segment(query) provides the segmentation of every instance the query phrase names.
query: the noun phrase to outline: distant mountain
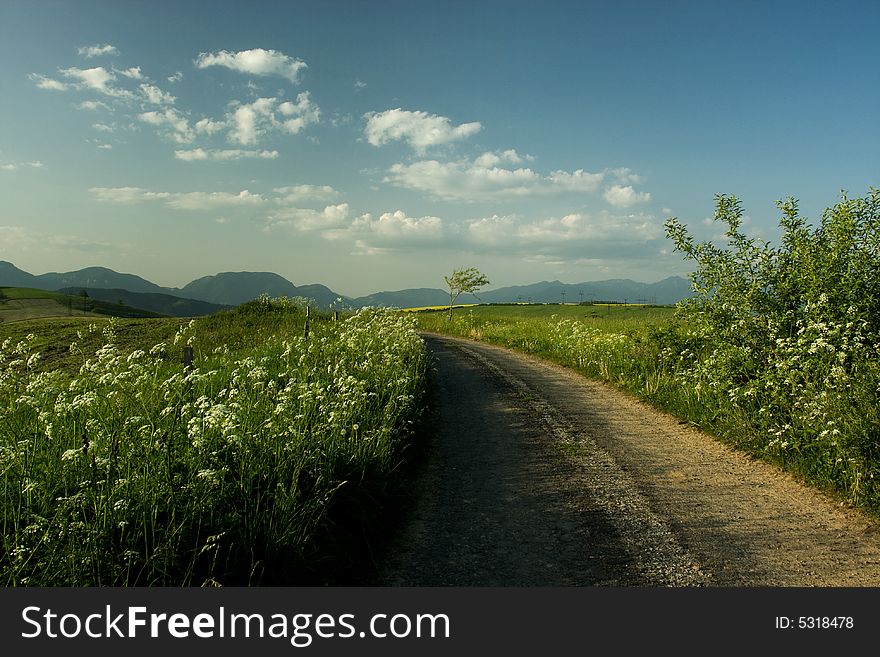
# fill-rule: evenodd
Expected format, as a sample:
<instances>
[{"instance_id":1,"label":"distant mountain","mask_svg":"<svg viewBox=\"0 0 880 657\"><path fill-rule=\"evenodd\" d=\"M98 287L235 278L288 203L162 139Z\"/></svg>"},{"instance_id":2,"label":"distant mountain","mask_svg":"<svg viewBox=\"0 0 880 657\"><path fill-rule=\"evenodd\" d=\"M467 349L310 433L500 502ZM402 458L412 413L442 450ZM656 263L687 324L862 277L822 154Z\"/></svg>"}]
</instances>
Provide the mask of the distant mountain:
<instances>
[{"instance_id":1,"label":"distant mountain","mask_svg":"<svg viewBox=\"0 0 880 657\"><path fill-rule=\"evenodd\" d=\"M310 284L297 287L297 291L296 296L306 297L314 300L318 306L325 308L333 306L341 306L345 305L347 307L351 305L351 300L335 292L323 285L319 284Z\"/></svg>"},{"instance_id":2,"label":"distant mountain","mask_svg":"<svg viewBox=\"0 0 880 657\"><path fill-rule=\"evenodd\" d=\"M343 296L320 284L312 284L298 287L278 274L266 272L226 272L200 278L181 288L170 288L162 287L133 274L119 273L103 267L91 267L71 272L61 273L54 272L35 276L19 269L9 262L0 261L0 286L25 287L54 291L65 289L86 290L111 290L113 295L126 300L117 293L121 290L135 293L171 296L181 298L186 302L198 301L219 306L234 306L255 299L264 294L274 297L282 296L311 298L319 307L328 307ZM208 306L180 305L159 297L127 301L134 307L139 303L145 303L151 308L162 307L155 312L177 316L195 316L206 313ZM105 298L105 293L96 293L95 298Z\"/></svg>"},{"instance_id":3,"label":"distant mountain","mask_svg":"<svg viewBox=\"0 0 880 657\"><path fill-rule=\"evenodd\" d=\"M276 274L267 272L225 272L214 275L202 277L189 283L180 290L181 294L197 299L220 304L237 305L257 298L263 294L267 294L271 297L286 296L290 297L297 296L297 287L286 279Z\"/></svg>"},{"instance_id":4,"label":"distant mountain","mask_svg":"<svg viewBox=\"0 0 880 657\"><path fill-rule=\"evenodd\" d=\"M440 289L428 288L419 288L394 291L381 292L353 299L350 304L358 308L369 306L407 308L449 304L449 292ZM456 302L460 304L469 303L475 303L476 299L471 295L462 295Z\"/></svg>"},{"instance_id":5,"label":"distant mountain","mask_svg":"<svg viewBox=\"0 0 880 657\"><path fill-rule=\"evenodd\" d=\"M13 287L24 287L40 289L37 278L31 274L19 269L9 262L5 261L0 261L0 286Z\"/></svg>"},{"instance_id":6,"label":"distant mountain","mask_svg":"<svg viewBox=\"0 0 880 657\"><path fill-rule=\"evenodd\" d=\"M402 308L448 304L448 291L435 288L422 288L380 292L354 299L347 298L320 284L297 286L280 275L269 272L225 272L196 279L182 288L164 288L133 274L121 274L103 267L92 267L68 273L50 273L34 276L15 267L12 263L0 261L0 286L28 287L47 290L73 288L91 290L103 289L110 290L107 294L135 307L136 303L148 303L152 305L142 307L166 314L189 316L200 314L208 307L186 305L187 301L199 301L222 306L234 306L257 298L262 295L312 298L319 307L327 308L341 300L341 305L356 308L367 306L397 307ZM524 302L543 303L609 301L666 305L675 303L691 294L690 281L681 277L670 277L655 283L643 283L625 279L617 279L570 284L551 281L479 292L478 296L462 295L457 303L509 303ZM122 290L134 293L172 296L184 299L183 306L158 297L129 301L118 293Z\"/></svg>"},{"instance_id":7,"label":"distant mountain","mask_svg":"<svg viewBox=\"0 0 880 657\"><path fill-rule=\"evenodd\" d=\"M643 283L625 279L618 279L570 284L561 283L560 281L542 282L529 285L507 287L479 293L480 300L491 303L507 303L521 301L529 301L540 303L607 301L637 303L647 303L664 305L673 304L690 295L691 287L689 280L680 277L671 277L655 283Z\"/></svg>"},{"instance_id":8,"label":"distant mountain","mask_svg":"<svg viewBox=\"0 0 880 657\"><path fill-rule=\"evenodd\" d=\"M615 302L646 303L664 305L673 304L691 294L690 281L680 277L671 277L655 283L641 283L626 279L616 279L575 284L567 284L556 281L545 281L529 285L513 286L479 292L476 296L462 295L456 303L512 303L521 302L544 303L607 301ZM381 292L355 299L351 302L356 308L369 305L404 308L449 304L449 294L446 290L431 288L420 288L388 292Z\"/></svg>"},{"instance_id":9,"label":"distant mountain","mask_svg":"<svg viewBox=\"0 0 880 657\"><path fill-rule=\"evenodd\" d=\"M71 287L58 290L62 293L73 296L80 296L84 289L90 298L134 308L138 308L162 315L176 317L196 317L212 314L228 308L228 306L209 303L204 301L184 298L168 294L135 292L122 289L112 289Z\"/></svg>"},{"instance_id":10,"label":"distant mountain","mask_svg":"<svg viewBox=\"0 0 880 657\"><path fill-rule=\"evenodd\" d=\"M102 267L90 267L72 272L62 273L53 272L36 276L40 289L57 290L64 288L83 288L124 289L132 292L175 293L173 289L161 287L136 275L121 273Z\"/></svg>"}]
</instances>

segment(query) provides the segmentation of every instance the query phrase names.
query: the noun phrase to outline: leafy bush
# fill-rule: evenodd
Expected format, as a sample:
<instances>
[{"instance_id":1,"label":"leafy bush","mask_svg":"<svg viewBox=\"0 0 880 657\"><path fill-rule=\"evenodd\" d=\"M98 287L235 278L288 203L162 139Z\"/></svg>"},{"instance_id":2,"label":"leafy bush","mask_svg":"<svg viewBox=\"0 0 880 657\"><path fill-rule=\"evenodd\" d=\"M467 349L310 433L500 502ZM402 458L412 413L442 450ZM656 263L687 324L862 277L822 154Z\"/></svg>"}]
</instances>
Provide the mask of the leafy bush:
<instances>
[{"instance_id":1,"label":"leafy bush","mask_svg":"<svg viewBox=\"0 0 880 657\"><path fill-rule=\"evenodd\" d=\"M695 243L685 226L674 218L667 220L667 235L695 266L692 277L694 296L680 305L693 347L677 376L706 402L730 412L743 412L760 434L753 446L789 463L815 481L844 491L855 502L878 505L877 465L880 454L880 415L877 408L880 371L877 359L880 342L880 190L872 189L866 198L846 198L825 211L818 226L812 227L799 213L795 199L780 201L782 238L779 247L743 234L742 209L735 196L717 196L715 220L726 226L727 248L709 242Z\"/></svg>"}]
</instances>

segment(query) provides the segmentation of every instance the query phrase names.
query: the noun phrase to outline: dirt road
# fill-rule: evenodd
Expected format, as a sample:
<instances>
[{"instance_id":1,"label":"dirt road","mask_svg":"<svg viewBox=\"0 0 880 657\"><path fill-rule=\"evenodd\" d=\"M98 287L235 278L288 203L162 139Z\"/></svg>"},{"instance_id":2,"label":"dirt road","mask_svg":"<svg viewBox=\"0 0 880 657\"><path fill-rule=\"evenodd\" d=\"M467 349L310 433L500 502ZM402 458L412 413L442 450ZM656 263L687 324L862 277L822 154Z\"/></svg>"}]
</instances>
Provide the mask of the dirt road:
<instances>
[{"instance_id":1,"label":"dirt road","mask_svg":"<svg viewBox=\"0 0 880 657\"><path fill-rule=\"evenodd\" d=\"M859 512L841 506L772 467L750 459L630 397L557 366L492 346L444 336L425 336L435 362L432 399L436 431L417 486L413 506L382 567L381 585L539 586L880 586L880 525Z\"/></svg>"}]
</instances>

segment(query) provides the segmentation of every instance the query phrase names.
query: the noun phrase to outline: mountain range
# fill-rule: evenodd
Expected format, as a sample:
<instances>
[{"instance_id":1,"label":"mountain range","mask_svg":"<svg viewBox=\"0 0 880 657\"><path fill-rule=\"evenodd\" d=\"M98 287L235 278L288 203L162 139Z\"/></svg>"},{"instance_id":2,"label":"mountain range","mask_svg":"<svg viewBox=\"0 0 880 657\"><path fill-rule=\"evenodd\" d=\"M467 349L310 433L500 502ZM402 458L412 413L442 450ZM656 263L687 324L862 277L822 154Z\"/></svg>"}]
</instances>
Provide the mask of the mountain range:
<instances>
[{"instance_id":1,"label":"mountain range","mask_svg":"<svg viewBox=\"0 0 880 657\"><path fill-rule=\"evenodd\" d=\"M177 316L191 316L207 314L257 298L261 295L311 298L321 308L337 307L358 308L367 306L416 307L448 304L449 296L444 289L422 288L378 292L364 297L348 298L320 284L297 286L280 275L269 272L225 272L197 279L180 288L162 287L133 274L119 273L105 267L92 267L64 273L55 272L33 275L18 268L10 262L0 261L0 287L27 287L75 294L83 290L92 296ZM626 279L617 279L570 284L552 280L527 285L507 287L481 292L477 295L462 295L456 303L510 303L521 302L544 303L604 301L636 303L672 304L688 296L691 291L690 282L681 277L670 277L655 283L641 283Z\"/></svg>"}]
</instances>

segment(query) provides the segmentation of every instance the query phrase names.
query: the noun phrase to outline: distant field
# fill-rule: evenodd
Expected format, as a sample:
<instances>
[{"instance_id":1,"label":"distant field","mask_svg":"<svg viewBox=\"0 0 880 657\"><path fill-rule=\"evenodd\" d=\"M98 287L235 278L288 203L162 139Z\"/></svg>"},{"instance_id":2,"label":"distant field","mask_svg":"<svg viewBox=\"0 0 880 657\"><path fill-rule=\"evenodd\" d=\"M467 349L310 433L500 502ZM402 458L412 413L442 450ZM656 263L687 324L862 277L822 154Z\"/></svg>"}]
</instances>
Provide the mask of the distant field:
<instances>
[{"instance_id":1,"label":"distant field","mask_svg":"<svg viewBox=\"0 0 880 657\"><path fill-rule=\"evenodd\" d=\"M95 317L102 316L94 312L84 311L78 308L69 308L55 299L49 298L31 298L29 299L12 299L0 304L0 322L15 322L34 319L67 316Z\"/></svg>"},{"instance_id":2,"label":"distant field","mask_svg":"<svg viewBox=\"0 0 880 657\"><path fill-rule=\"evenodd\" d=\"M598 322L596 326L608 330L610 324L618 323L634 326L663 321L673 317L675 307L625 304L593 304L587 305L565 304L488 304L484 305L456 306L454 312L456 322L463 322L477 328L488 322L501 322L528 323L534 321L544 321L550 318L577 320L587 322L594 320ZM448 305L439 307L407 310L418 313L420 326L427 329L432 326L442 331L458 329L448 326Z\"/></svg>"},{"instance_id":3,"label":"distant field","mask_svg":"<svg viewBox=\"0 0 880 657\"><path fill-rule=\"evenodd\" d=\"M27 288L16 288L6 287L0 289L0 323L17 322L35 319L57 317L156 317L161 316L156 313L132 307L76 295L70 296L57 292Z\"/></svg>"}]
</instances>

